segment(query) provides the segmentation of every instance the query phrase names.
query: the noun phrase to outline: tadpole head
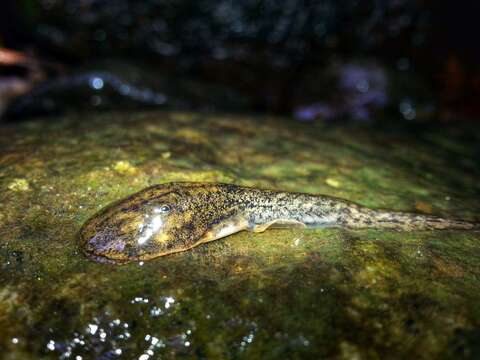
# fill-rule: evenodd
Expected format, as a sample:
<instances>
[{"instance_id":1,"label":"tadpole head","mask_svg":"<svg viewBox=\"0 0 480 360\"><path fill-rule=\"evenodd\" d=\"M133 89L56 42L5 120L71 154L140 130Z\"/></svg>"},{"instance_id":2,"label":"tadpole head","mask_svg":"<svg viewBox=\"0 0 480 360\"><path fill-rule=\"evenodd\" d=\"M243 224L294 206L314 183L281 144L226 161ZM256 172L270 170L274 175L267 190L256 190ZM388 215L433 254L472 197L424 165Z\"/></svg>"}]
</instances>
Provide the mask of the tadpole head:
<instances>
[{"instance_id":1,"label":"tadpole head","mask_svg":"<svg viewBox=\"0 0 480 360\"><path fill-rule=\"evenodd\" d=\"M177 230L181 224L182 215L185 210L182 206L178 193L169 190L167 186L158 186L146 189L114 204L104 209L85 223L80 231L80 246L85 254L94 261L119 264L134 261L148 260L156 257L183 250L185 245L176 235Z\"/></svg>"}]
</instances>

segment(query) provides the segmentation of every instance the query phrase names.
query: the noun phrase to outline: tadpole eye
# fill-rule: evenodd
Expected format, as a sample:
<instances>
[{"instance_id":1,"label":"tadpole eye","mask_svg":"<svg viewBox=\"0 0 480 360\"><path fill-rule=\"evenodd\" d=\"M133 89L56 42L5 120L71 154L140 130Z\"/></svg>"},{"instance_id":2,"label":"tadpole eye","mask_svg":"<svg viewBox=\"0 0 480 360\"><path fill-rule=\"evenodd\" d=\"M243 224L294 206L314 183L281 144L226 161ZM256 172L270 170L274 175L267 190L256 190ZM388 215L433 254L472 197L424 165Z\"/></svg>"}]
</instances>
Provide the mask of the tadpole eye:
<instances>
[{"instance_id":1,"label":"tadpole eye","mask_svg":"<svg viewBox=\"0 0 480 360\"><path fill-rule=\"evenodd\" d=\"M168 205L163 205L159 207L159 211L165 213L170 211L171 209L172 208Z\"/></svg>"}]
</instances>

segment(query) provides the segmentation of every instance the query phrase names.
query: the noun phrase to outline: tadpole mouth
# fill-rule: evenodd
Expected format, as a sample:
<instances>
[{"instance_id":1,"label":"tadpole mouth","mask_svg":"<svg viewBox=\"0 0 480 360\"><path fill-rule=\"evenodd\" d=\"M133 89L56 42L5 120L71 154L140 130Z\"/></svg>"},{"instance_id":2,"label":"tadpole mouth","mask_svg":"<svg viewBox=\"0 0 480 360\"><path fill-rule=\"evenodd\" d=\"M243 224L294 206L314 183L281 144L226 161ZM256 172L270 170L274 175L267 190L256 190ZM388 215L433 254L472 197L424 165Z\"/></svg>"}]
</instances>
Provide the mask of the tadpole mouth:
<instances>
[{"instance_id":1,"label":"tadpole mouth","mask_svg":"<svg viewBox=\"0 0 480 360\"><path fill-rule=\"evenodd\" d=\"M88 236L80 231L79 237L80 243L80 248L85 256L91 260L101 263L113 264L118 265L124 264L136 260L134 257L130 258L123 258L117 259L111 256L103 255L102 250L108 251L111 250L111 245L110 243L112 234L107 232L107 236L101 234L97 234L93 236ZM116 250L122 251L124 247L123 242L119 242L116 246L117 246Z\"/></svg>"}]
</instances>

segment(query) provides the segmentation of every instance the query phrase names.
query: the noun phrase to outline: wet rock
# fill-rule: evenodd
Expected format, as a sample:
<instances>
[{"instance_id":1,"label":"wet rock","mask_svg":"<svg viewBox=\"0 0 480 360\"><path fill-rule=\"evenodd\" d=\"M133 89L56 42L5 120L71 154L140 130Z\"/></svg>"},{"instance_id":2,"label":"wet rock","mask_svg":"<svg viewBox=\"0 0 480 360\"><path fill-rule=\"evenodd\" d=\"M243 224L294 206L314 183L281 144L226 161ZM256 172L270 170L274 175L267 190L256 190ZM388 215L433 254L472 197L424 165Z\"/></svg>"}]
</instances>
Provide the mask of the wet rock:
<instances>
[{"instance_id":1,"label":"wet rock","mask_svg":"<svg viewBox=\"0 0 480 360\"><path fill-rule=\"evenodd\" d=\"M61 358L105 359L126 358L286 358L378 358L382 357L473 358L478 354L477 332L480 325L478 280L480 276L479 233L467 232L410 232L282 229L273 229L260 234L240 233L193 250L143 263L114 266L92 262L79 252L77 234L83 222L107 204L150 185L171 181L213 181L297 191L321 193L342 197L373 207L410 211L420 211L474 220L480 210L476 144L480 143L474 129L457 129L448 137L436 127L384 129L367 124L328 128L317 124L292 124L291 120L263 117L202 115L194 113L151 112L147 113L116 113L62 118L55 122L43 120L0 128L0 253L3 262L0 277L0 349L12 359Z\"/></svg>"}]
</instances>

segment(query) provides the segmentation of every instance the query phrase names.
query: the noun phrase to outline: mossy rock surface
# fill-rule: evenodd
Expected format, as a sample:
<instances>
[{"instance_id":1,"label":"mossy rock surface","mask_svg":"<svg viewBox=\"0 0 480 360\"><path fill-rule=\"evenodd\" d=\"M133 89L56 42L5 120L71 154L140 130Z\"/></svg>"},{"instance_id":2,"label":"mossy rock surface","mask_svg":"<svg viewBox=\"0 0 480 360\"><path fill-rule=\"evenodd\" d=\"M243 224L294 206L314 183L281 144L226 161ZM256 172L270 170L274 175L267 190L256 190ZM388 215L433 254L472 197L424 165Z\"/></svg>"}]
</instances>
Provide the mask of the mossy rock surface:
<instances>
[{"instance_id":1,"label":"mossy rock surface","mask_svg":"<svg viewBox=\"0 0 480 360\"><path fill-rule=\"evenodd\" d=\"M42 120L0 128L0 358L9 359L189 359L290 359L479 358L480 354L480 233L463 231L415 232L279 229L257 234L243 232L186 252L146 262L117 266L95 263L85 258L78 249L77 234L83 222L107 204L152 184L173 181L211 181L339 196L372 207L438 214L442 216L478 220L480 191L478 140L471 128L451 130L448 135L429 126L375 127L367 125L327 126L295 123L287 119L240 116L151 112L136 114L109 113Z\"/></svg>"}]
</instances>

